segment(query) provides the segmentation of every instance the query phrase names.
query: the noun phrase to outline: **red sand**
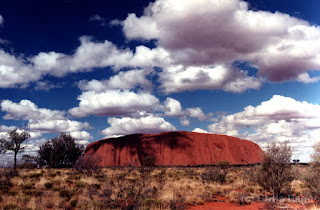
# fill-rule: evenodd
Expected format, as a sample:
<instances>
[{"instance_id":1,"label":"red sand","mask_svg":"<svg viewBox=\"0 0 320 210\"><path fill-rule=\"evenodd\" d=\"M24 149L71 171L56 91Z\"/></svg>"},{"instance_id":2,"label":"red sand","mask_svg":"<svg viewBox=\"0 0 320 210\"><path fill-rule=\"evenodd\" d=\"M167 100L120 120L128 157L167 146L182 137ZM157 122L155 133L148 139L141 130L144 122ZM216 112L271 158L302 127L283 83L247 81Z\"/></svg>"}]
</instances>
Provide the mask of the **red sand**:
<instances>
[{"instance_id":1,"label":"red sand","mask_svg":"<svg viewBox=\"0 0 320 210\"><path fill-rule=\"evenodd\" d=\"M264 203L255 203L248 205L241 205L232 203L224 202L213 202L211 203L205 203L204 205L200 205L194 206L187 208L190 210L261 210L265 209L264 205L266 204ZM301 205L297 204L288 204L289 210L290 209L295 210L301 210L306 209L306 206ZM287 209L288 209L288 208L284 208Z\"/></svg>"},{"instance_id":2,"label":"red sand","mask_svg":"<svg viewBox=\"0 0 320 210\"><path fill-rule=\"evenodd\" d=\"M248 205L240 205L232 203L224 202L216 202L212 203L206 203L203 205L194 206L187 209L192 210L260 210L264 209L264 203L256 203Z\"/></svg>"},{"instance_id":3,"label":"red sand","mask_svg":"<svg viewBox=\"0 0 320 210\"><path fill-rule=\"evenodd\" d=\"M208 203L203 204L205 205L200 205L194 206L187 208L190 210L264 210L265 208L265 203L253 203L249 205L241 205L233 203L225 202L210 202ZM297 210L301 210L306 209L306 206L299 204L284 204L289 208L283 208L286 209Z\"/></svg>"},{"instance_id":4,"label":"red sand","mask_svg":"<svg viewBox=\"0 0 320 210\"><path fill-rule=\"evenodd\" d=\"M221 160L226 160L233 164L249 164L261 162L263 153L260 147L256 144L247 140L243 140L233 137L222 135L187 132L168 132L154 135L148 134L137 134L116 138L105 139L91 143L86 147L85 155L92 155L101 159L100 166L106 167L111 166L140 166L146 156L154 156L156 160L155 165L174 166L210 165L216 163Z\"/></svg>"}]
</instances>

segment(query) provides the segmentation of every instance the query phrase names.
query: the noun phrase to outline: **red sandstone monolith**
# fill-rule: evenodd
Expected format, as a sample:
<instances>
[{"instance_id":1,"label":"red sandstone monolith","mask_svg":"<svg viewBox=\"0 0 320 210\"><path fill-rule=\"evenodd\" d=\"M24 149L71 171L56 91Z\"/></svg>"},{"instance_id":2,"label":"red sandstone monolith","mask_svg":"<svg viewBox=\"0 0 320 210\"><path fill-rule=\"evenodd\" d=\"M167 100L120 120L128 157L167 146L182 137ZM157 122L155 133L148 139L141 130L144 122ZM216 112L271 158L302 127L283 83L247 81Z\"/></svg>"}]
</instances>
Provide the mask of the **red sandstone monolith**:
<instances>
[{"instance_id":1,"label":"red sandstone monolith","mask_svg":"<svg viewBox=\"0 0 320 210\"><path fill-rule=\"evenodd\" d=\"M250 141L224 135L209 134L190 132L167 132L158 134L136 134L115 138L106 139L94 142L88 145L85 151L85 156L99 157L100 166L104 167L117 166L140 166L146 156L153 156L155 159L155 165L172 166L212 165L223 160L230 162L232 164L247 164L262 163L263 152L258 145Z\"/></svg>"}]
</instances>

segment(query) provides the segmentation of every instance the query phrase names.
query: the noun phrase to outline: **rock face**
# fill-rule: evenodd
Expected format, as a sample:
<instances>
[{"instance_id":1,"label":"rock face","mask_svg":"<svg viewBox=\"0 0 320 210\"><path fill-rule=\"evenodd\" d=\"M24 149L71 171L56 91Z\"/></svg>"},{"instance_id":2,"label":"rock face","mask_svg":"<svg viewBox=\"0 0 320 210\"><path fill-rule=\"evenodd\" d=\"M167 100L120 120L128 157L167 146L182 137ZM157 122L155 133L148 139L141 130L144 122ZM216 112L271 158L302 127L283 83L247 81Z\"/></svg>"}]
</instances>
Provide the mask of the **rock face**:
<instances>
[{"instance_id":1,"label":"rock face","mask_svg":"<svg viewBox=\"0 0 320 210\"><path fill-rule=\"evenodd\" d=\"M113 166L140 166L146 156L151 156L155 157L155 165L174 166L210 165L222 160L226 160L233 164L246 164L259 163L262 161L263 153L260 147L256 144L247 140L243 140L233 137L222 135L187 132L168 132L153 135L149 134L136 134L115 138L106 139L94 142L88 145L85 151L85 156L90 156L100 161L99 165L104 167Z\"/></svg>"}]
</instances>

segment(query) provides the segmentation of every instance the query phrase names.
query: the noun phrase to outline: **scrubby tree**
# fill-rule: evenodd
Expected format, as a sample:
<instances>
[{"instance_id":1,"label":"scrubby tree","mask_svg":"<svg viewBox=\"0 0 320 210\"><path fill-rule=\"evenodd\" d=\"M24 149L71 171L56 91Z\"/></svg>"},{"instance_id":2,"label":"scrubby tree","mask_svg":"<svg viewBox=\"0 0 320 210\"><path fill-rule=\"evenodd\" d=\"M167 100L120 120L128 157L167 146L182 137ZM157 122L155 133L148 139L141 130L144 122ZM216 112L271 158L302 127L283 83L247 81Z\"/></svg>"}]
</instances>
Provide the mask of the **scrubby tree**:
<instances>
[{"instance_id":1,"label":"scrubby tree","mask_svg":"<svg viewBox=\"0 0 320 210\"><path fill-rule=\"evenodd\" d=\"M16 174L17 162L17 157L18 153L23 152L25 147L22 146L22 143L28 139L29 137L30 139L30 135L28 131L24 130L12 129L14 130L9 131L8 134L8 139L1 139L0 142L0 150L2 153L6 153L8 151L13 151L14 161L13 170L14 174Z\"/></svg>"},{"instance_id":2,"label":"scrubby tree","mask_svg":"<svg viewBox=\"0 0 320 210\"><path fill-rule=\"evenodd\" d=\"M319 177L320 171L320 141L313 146L314 150L313 154L311 156L311 160L310 167L306 174L305 175L305 181L307 186L310 190L315 200L320 201L320 175Z\"/></svg>"},{"instance_id":3,"label":"scrubby tree","mask_svg":"<svg viewBox=\"0 0 320 210\"><path fill-rule=\"evenodd\" d=\"M55 138L50 140L41 146L39 151L38 152L38 157L40 165L55 168L72 167L72 166L82 154L84 150L84 149L83 145L79 145L75 143L75 139L68 134L62 134Z\"/></svg>"},{"instance_id":4,"label":"scrubby tree","mask_svg":"<svg viewBox=\"0 0 320 210\"><path fill-rule=\"evenodd\" d=\"M267 190L272 191L273 195L277 197L284 193L286 193L286 189L289 184L293 179L290 161L292 154L291 149L287 142L285 143L279 143L273 142L269 144L265 151L262 165L258 175L259 184Z\"/></svg>"},{"instance_id":5,"label":"scrubby tree","mask_svg":"<svg viewBox=\"0 0 320 210\"><path fill-rule=\"evenodd\" d=\"M320 142L316 143L313 147L314 151L312 155L311 156L313 164L315 164L320 165Z\"/></svg>"}]
</instances>

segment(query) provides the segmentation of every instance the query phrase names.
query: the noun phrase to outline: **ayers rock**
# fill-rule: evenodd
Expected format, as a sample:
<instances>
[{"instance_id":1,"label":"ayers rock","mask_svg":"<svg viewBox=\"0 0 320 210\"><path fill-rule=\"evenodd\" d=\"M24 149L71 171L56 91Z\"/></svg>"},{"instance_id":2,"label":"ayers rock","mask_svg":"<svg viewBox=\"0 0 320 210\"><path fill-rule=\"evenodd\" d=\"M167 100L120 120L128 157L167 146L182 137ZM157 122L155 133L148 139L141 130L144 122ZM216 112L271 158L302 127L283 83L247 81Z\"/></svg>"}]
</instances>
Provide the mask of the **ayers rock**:
<instances>
[{"instance_id":1,"label":"ayers rock","mask_svg":"<svg viewBox=\"0 0 320 210\"><path fill-rule=\"evenodd\" d=\"M252 142L224 135L209 134L190 132L167 132L158 134L136 134L115 138L106 139L94 142L88 145L85 151L85 157L90 155L93 158L100 161L99 165L104 167L113 166L140 166L146 156L155 156L155 165L174 166L210 165L222 160L226 160L233 164L246 164L261 163L263 155L261 148L256 144Z\"/></svg>"}]
</instances>

